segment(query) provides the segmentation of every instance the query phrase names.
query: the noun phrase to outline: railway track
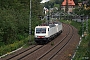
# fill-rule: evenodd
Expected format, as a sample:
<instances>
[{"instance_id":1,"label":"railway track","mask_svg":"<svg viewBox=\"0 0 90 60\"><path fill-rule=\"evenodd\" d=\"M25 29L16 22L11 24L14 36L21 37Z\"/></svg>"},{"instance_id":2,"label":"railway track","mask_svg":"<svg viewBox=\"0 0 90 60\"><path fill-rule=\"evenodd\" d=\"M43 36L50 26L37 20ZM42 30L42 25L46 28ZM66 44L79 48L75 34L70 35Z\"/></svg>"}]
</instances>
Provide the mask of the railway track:
<instances>
[{"instance_id":1,"label":"railway track","mask_svg":"<svg viewBox=\"0 0 90 60\"><path fill-rule=\"evenodd\" d=\"M42 45L33 45L28 48L22 51L21 51L18 53L14 55L7 57L4 59L1 60L18 60L18 58L23 58L24 57L28 55L29 54L33 53L34 52L40 48L44 46ZM29 52L29 53L28 54L28 52ZM22 57L21 57L21 56L22 56Z\"/></svg>"},{"instance_id":2,"label":"railway track","mask_svg":"<svg viewBox=\"0 0 90 60\"><path fill-rule=\"evenodd\" d=\"M61 47L52 55L51 56L48 60L54 59L52 58L55 57L59 51L60 52L63 48L65 48L66 45L69 44L69 43L72 38L74 34L73 33L74 31L72 26L72 32L71 36L65 44Z\"/></svg>"},{"instance_id":3,"label":"railway track","mask_svg":"<svg viewBox=\"0 0 90 60\"><path fill-rule=\"evenodd\" d=\"M58 52L57 55L53 56L54 57L48 60L56 60L54 59L61 60L70 60L72 57L79 42L79 38L80 38L78 34L75 32L77 32L76 27L75 29L72 25L71 27L72 27L74 31L73 30L73 35L69 42L68 43L63 49L63 50Z\"/></svg>"},{"instance_id":4,"label":"railway track","mask_svg":"<svg viewBox=\"0 0 90 60\"><path fill-rule=\"evenodd\" d=\"M71 33L71 29L69 29L69 31L68 34L58 43L52 48L44 54L41 56L37 60L51 60L52 58L67 45L71 38L72 38L73 35L73 33ZM69 35L72 35L68 39L66 39ZM73 29L72 29L72 32L73 32ZM70 28L70 26L69 27ZM68 40L66 41L66 40ZM66 39L66 40L65 40ZM53 52L54 52L54 53Z\"/></svg>"},{"instance_id":5,"label":"railway track","mask_svg":"<svg viewBox=\"0 0 90 60\"><path fill-rule=\"evenodd\" d=\"M58 53L59 52L61 51L65 48L66 44L67 46L73 36L73 31L74 31L72 27L68 25L64 24L63 23L64 28L63 29L63 33L52 41L45 45L35 45L30 47L25 50L20 52L20 53L14 55L3 59L1 60L52 60L54 56L55 57ZM51 42L54 42L54 44L52 47Z\"/></svg>"}]
</instances>

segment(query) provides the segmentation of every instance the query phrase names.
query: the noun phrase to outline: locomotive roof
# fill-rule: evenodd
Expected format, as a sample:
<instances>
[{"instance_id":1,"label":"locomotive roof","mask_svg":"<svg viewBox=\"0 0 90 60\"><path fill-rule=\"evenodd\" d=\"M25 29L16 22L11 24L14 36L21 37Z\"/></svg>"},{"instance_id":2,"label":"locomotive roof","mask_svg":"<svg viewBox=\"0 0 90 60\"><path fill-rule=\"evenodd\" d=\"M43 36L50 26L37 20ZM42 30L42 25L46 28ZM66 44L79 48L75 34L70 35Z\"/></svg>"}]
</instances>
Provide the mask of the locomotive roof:
<instances>
[{"instance_id":1,"label":"locomotive roof","mask_svg":"<svg viewBox=\"0 0 90 60\"><path fill-rule=\"evenodd\" d=\"M55 27L55 24L50 24L48 25L44 26L46 25L42 26L43 25L39 26L35 26L38 28L42 28L41 27L43 28L48 27L52 28L50 27Z\"/></svg>"},{"instance_id":2,"label":"locomotive roof","mask_svg":"<svg viewBox=\"0 0 90 60\"><path fill-rule=\"evenodd\" d=\"M49 23L49 25L46 23L43 24L39 26L35 26L39 28L42 27L43 28L48 27L52 28L50 27L55 27L56 25L55 24L61 25L60 24L62 23L60 22L51 22L53 23Z\"/></svg>"},{"instance_id":3,"label":"locomotive roof","mask_svg":"<svg viewBox=\"0 0 90 60\"><path fill-rule=\"evenodd\" d=\"M51 27L55 27L57 25L53 24L49 24L50 29Z\"/></svg>"},{"instance_id":4,"label":"locomotive roof","mask_svg":"<svg viewBox=\"0 0 90 60\"><path fill-rule=\"evenodd\" d=\"M54 24L59 24L60 26L61 22L54 22Z\"/></svg>"}]
</instances>

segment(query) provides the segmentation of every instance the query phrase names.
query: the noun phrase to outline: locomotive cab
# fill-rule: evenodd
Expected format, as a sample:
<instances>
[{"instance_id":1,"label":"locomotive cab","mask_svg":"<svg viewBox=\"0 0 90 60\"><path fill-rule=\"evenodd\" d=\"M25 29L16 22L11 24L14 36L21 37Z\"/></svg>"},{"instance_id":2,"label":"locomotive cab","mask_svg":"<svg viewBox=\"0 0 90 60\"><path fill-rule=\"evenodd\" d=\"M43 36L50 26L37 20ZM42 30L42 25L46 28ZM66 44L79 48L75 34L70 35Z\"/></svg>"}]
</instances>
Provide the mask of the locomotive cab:
<instances>
[{"instance_id":1,"label":"locomotive cab","mask_svg":"<svg viewBox=\"0 0 90 60\"><path fill-rule=\"evenodd\" d=\"M49 27L45 26L37 26L35 29L35 40L36 42L45 41L48 39L48 35Z\"/></svg>"}]
</instances>

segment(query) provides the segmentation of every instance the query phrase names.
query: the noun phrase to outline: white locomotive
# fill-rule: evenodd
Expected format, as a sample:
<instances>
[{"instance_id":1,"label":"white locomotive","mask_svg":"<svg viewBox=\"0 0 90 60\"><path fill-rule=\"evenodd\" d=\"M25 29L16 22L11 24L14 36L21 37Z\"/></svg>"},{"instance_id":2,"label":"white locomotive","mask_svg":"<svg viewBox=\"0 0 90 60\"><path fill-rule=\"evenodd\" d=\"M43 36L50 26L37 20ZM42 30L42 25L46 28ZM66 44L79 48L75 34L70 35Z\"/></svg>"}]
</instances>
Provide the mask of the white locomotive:
<instances>
[{"instance_id":1,"label":"white locomotive","mask_svg":"<svg viewBox=\"0 0 90 60\"><path fill-rule=\"evenodd\" d=\"M52 40L62 32L62 23L58 22L53 22L53 24L48 23L50 24L48 26L46 25L36 26L35 29L35 42L38 43L44 43L48 42Z\"/></svg>"}]
</instances>

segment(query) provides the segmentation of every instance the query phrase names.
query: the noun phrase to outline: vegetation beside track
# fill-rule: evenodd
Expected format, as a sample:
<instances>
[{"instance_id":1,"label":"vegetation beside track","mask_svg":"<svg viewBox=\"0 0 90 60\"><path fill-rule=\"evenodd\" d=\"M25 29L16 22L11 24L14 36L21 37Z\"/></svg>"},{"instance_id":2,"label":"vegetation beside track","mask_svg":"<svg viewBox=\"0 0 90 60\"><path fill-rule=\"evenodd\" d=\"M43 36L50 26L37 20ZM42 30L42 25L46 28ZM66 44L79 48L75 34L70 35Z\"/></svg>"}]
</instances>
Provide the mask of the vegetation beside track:
<instances>
[{"instance_id":1,"label":"vegetation beside track","mask_svg":"<svg viewBox=\"0 0 90 60\"><path fill-rule=\"evenodd\" d=\"M23 46L25 48L29 46L30 46L30 44L34 44L36 42L33 41L34 37L33 35L30 37L28 37L20 41L17 41L12 44L6 45L1 46L0 49L0 56L3 55L7 53L8 54L12 51L17 50L15 49L19 48ZM28 43L28 42L32 42L29 44ZM31 39L31 40L30 41L30 39Z\"/></svg>"},{"instance_id":2,"label":"vegetation beside track","mask_svg":"<svg viewBox=\"0 0 90 60\"><path fill-rule=\"evenodd\" d=\"M70 24L76 28L77 28L79 32L78 32L81 36L81 23L78 23L74 21L68 20L61 20L59 21L65 23Z\"/></svg>"},{"instance_id":3,"label":"vegetation beside track","mask_svg":"<svg viewBox=\"0 0 90 60\"><path fill-rule=\"evenodd\" d=\"M90 25L90 20L88 20L88 35L82 38L82 40L80 46L79 45L77 50L76 48L76 54L74 58L72 59L75 60L89 60L90 58L90 27L89 29ZM75 22L76 21L66 20L60 20L61 22L73 25L74 27L78 29L78 32L81 37L82 30L81 27L81 23Z\"/></svg>"}]
</instances>

